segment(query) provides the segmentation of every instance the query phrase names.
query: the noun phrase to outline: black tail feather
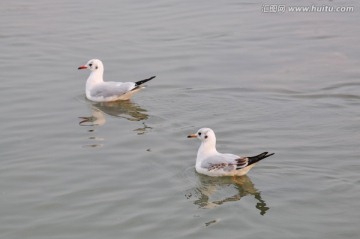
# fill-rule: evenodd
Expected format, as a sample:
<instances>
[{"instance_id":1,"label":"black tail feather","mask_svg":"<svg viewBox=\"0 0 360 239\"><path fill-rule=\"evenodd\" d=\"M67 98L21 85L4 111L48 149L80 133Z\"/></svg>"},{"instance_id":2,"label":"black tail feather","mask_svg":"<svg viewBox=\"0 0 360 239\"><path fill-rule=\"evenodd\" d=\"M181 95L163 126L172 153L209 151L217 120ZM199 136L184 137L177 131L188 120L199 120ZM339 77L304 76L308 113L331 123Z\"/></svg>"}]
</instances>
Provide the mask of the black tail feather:
<instances>
[{"instance_id":1,"label":"black tail feather","mask_svg":"<svg viewBox=\"0 0 360 239\"><path fill-rule=\"evenodd\" d=\"M153 76L147 79L142 80L135 82L135 86L139 86L151 80L157 76Z\"/></svg>"},{"instance_id":2,"label":"black tail feather","mask_svg":"<svg viewBox=\"0 0 360 239\"><path fill-rule=\"evenodd\" d=\"M248 158L248 165L250 165L256 163L261 160L270 156L274 155L274 153L272 153L268 154L268 152L264 152L260 154L255 156L250 157L246 157Z\"/></svg>"}]
</instances>

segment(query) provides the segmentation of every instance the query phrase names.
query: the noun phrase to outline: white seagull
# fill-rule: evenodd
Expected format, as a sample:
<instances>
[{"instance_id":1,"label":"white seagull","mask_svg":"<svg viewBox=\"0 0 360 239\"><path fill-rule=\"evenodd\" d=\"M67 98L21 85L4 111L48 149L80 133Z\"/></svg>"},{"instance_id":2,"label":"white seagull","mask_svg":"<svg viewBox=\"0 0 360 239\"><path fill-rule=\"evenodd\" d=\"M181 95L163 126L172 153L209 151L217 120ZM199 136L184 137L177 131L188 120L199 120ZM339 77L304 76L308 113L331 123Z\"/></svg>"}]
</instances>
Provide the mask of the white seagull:
<instances>
[{"instance_id":1,"label":"white seagull","mask_svg":"<svg viewBox=\"0 0 360 239\"><path fill-rule=\"evenodd\" d=\"M93 59L88 61L85 65L78 67L78 69L88 69L91 71L90 75L87 80L86 85L86 96L89 100L97 102L106 102L122 100L126 100L130 99L133 94L145 87L141 86L146 82L156 77L154 76L150 77L150 78L135 82L114 82L110 81L105 83L103 79L104 68L103 63L98 59Z\"/></svg>"},{"instance_id":2,"label":"white seagull","mask_svg":"<svg viewBox=\"0 0 360 239\"><path fill-rule=\"evenodd\" d=\"M197 155L196 164L195 168L198 173L203 174L210 176L241 176L247 174L252 167L259 161L263 159L273 155L275 153L268 154L268 152L264 152L256 156L251 157L247 157L231 154L227 154L219 153L216 149L216 138L215 134L213 130L209 128L201 128L194 134L188 135L188 138L197 138L201 140L201 144L198 151Z\"/></svg>"}]
</instances>

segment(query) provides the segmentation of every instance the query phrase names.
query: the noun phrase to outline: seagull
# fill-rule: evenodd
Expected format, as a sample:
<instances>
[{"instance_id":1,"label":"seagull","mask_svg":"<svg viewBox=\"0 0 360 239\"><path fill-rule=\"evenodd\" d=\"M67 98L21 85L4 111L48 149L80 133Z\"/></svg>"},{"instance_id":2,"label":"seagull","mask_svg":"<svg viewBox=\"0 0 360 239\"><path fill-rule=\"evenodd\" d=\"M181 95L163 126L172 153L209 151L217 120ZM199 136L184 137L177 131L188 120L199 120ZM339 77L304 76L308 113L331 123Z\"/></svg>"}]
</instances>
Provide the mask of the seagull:
<instances>
[{"instance_id":1,"label":"seagull","mask_svg":"<svg viewBox=\"0 0 360 239\"><path fill-rule=\"evenodd\" d=\"M87 80L86 85L86 97L90 100L96 102L108 102L122 100L127 100L131 98L133 94L137 92L143 88L143 84L155 78L155 76L142 80L135 82L104 82L103 78L104 68L103 63L98 59L93 59L88 61L85 65L78 67L78 69L88 69L91 71L90 75Z\"/></svg>"},{"instance_id":2,"label":"seagull","mask_svg":"<svg viewBox=\"0 0 360 239\"><path fill-rule=\"evenodd\" d=\"M197 138L201 140L201 144L198 151L197 155L196 164L195 168L198 173L216 177L221 176L241 176L247 174L252 167L259 161L263 159L273 155L273 153L264 152L260 154L255 156L249 157L240 156L232 154L225 154L221 153L216 150L216 138L215 134L213 130L209 128L200 128L196 134L192 134L188 135L188 138Z\"/></svg>"}]
</instances>

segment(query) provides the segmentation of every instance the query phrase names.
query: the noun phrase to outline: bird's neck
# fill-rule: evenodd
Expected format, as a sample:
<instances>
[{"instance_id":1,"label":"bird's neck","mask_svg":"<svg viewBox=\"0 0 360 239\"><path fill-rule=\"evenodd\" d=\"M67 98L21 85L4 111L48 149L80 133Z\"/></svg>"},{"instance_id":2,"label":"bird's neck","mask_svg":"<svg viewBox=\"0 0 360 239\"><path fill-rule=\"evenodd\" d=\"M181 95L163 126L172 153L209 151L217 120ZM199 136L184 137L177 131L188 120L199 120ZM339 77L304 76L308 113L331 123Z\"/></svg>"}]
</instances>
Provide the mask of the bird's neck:
<instances>
[{"instance_id":1,"label":"bird's neck","mask_svg":"<svg viewBox=\"0 0 360 239\"><path fill-rule=\"evenodd\" d=\"M201 160L207 157L218 153L216 149L216 142L214 141L205 141L207 142L202 142L202 143L199 148L197 156L197 163L200 163Z\"/></svg>"},{"instance_id":2,"label":"bird's neck","mask_svg":"<svg viewBox=\"0 0 360 239\"><path fill-rule=\"evenodd\" d=\"M87 84L86 82L87 87L90 87L99 83L102 83L103 81L103 69L101 69L99 68L98 70L94 71L93 70L87 80Z\"/></svg>"}]
</instances>

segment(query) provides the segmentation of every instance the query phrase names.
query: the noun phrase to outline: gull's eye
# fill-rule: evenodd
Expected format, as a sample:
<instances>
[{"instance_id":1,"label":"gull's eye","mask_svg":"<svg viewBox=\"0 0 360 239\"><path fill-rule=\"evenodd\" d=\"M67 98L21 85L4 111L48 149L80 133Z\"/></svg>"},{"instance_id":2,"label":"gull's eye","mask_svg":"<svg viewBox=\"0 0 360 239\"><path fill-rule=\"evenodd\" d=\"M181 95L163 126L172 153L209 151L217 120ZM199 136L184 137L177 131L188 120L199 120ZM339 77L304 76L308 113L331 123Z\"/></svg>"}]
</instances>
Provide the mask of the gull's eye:
<instances>
[{"instance_id":1,"label":"gull's eye","mask_svg":"<svg viewBox=\"0 0 360 239\"><path fill-rule=\"evenodd\" d=\"M204 138L207 139L208 137L206 134Z\"/></svg>"},{"instance_id":2,"label":"gull's eye","mask_svg":"<svg viewBox=\"0 0 360 239\"><path fill-rule=\"evenodd\" d=\"M198 135L201 136L201 132L198 132Z\"/></svg>"},{"instance_id":3,"label":"gull's eye","mask_svg":"<svg viewBox=\"0 0 360 239\"><path fill-rule=\"evenodd\" d=\"M89 66L92 67L92 63L90 63Z\"/></svg>"}]
</instances>

